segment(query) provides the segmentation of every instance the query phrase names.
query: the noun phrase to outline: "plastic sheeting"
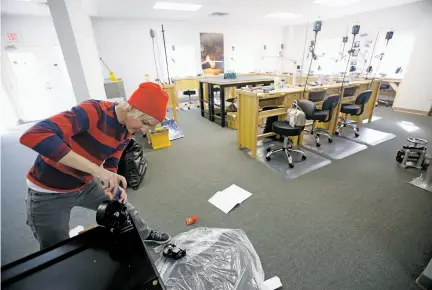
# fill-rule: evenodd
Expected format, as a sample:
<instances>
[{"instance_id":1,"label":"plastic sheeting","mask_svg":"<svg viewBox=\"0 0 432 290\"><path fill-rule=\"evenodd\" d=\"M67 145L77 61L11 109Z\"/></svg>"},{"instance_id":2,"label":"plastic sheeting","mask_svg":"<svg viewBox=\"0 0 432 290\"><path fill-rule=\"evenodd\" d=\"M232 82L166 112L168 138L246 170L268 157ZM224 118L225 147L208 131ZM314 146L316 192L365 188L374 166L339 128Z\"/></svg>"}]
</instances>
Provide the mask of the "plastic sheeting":
<instances>
[{"instance_id":1,"label":"plastic sheeting","mask_svg":"<svg viewBox=\"0 0 432 290\"><path fill-rule=\"evenodd\" d=\"M258 290L263 289L264 273L259 257L243 230L234 229L197 228L185 233L180 234L172 239L171 243L175 244L179 247L186 250L186 256L179 260L175 260L163 257L157 260L155 264L167 289L168 290L204 290L208 289L217 290ZM158 252L162 252L164 246L160 246L155 249Z\"/></svg>"}]
</instances>

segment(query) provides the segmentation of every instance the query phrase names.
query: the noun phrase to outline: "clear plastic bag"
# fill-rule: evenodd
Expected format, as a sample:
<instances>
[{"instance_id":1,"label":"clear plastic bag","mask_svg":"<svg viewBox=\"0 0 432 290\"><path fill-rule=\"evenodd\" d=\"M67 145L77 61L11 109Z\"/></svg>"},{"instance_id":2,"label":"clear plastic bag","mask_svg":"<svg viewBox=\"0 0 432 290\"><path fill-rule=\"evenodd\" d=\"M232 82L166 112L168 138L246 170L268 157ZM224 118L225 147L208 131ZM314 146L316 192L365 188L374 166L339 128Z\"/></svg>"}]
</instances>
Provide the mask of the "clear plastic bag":
<instances>
[{"instance_id":1,"label":"clear plastic bag","mask_svg":"<svg viewBox=\"0 0 432 290\"><path fill-rule=\"evenodd\" d=\"M168 290L205 290L209 289L216 290L259 290L263 289L264 273L259 257L243 230L235 229L197 228L178 235L172 239L171 243L175 244L179 247L186 250L186 256L179 260L175 260L163 257L157 260L155 264L167 289ZM156 252L162 252L163 246L156 247Z\"/></svg>"}]
</instances>

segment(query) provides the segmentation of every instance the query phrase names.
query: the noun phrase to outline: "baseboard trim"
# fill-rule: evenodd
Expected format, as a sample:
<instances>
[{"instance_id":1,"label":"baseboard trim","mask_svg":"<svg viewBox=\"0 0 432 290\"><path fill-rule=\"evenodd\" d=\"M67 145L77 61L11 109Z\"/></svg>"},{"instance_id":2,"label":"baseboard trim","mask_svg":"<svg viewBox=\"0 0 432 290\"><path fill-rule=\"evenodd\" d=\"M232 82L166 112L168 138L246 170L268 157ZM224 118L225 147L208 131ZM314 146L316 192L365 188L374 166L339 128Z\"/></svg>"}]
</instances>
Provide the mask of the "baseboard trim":
<instances>
[{"instance_id":1,"label":"baseboard trim","mask_svg":"<svg viewBox=\"0 0 432 290\"><path fill-rule=\"evenodd\" d=\"M403 108L397 107L393 107L393 110L396 111L401 112L414 114L418 115L427 116L429 115L429 113L428 111L416 110Z\"/></svg>"}]
</instances>

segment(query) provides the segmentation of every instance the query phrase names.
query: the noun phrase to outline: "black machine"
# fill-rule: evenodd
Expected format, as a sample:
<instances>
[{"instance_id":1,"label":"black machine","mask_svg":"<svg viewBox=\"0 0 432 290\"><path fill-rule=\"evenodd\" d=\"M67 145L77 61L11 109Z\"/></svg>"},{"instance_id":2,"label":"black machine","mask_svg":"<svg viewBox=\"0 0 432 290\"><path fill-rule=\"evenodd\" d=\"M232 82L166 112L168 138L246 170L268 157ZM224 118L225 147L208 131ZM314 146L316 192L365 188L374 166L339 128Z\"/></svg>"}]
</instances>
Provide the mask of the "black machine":
<instances>
[{"instance_id":1,"label":"black machine","mask_svg":"<svg viewBox=\"0 0 432 290\"><path fill-rule=\"evenodd\" d=\"M398 151L396 156L396 160L401 166L405 168L410 167L414 167L418 169L426 169L430 166L430 162L431 158L427 154L427 148L426 146L428 142L423 139L410 137L406 140L410 143L405 145L404 145L402 149Z\"/></svg>"},{"instance_id":2,"label":"black machine","mask_svg":"<svg viewBox=\"0 0 432 290\"><path fill-rule=\"evenodd\" d=\"M165 290L163 283L132 220L126 212L125 206L116 201L108 201L101 204L97 211L96 218L98 226L65 241L11 263L2 267L1 272L1 288L10 290L15 289L25 290L30 289L59 290L87 289L96 290L108 289L117 290L123 289L158 290Z\"/></svg>"},{"instance_id":3,"label":"black machine","mask_svg":"<svg viewBox=\"0 0 432 290\"><path fill-rule=\"evenodd\" d=\"M178 247L174 244L168 244L164 247L163 252L163 256L169 258L173 259L178 260L182 258L186 255L186 251L185 250Z\"/></svg>"},{"instance_id":4,"label":"black machine","mask_svg":"<svg viewBox=\"0 0 432 290\"><path fill-rule=\"evenodd\" d=\"M126 178L127 184L135 190L138 188L144 177L147 170L148 164L147 160L144 156L143 150L140 144L132 138L122 154L119 164L118 173Z\"/></svg>"}]
</instances>

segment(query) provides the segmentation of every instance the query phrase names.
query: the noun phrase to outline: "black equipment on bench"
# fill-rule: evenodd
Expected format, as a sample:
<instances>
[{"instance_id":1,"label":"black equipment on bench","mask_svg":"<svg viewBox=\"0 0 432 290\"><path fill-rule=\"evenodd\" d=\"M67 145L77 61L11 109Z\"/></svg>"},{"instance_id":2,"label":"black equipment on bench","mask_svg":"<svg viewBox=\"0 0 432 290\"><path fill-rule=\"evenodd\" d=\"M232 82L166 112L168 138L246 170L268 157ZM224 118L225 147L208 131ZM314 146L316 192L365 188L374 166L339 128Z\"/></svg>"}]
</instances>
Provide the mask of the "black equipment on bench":
<instances>
[{"instance_id":1,"label":"black equipment on bench","mask_svg":"<svg viewBox=\"0 0 432 290\"><path fill-rule=\"evenodd\" d=\"M162 290L166 289L154 264L132 220L126 211L125 206L117 201L106 201L100 205L97 211L96 218L99 225L76 236L4 266L1 269L1 288L9 290L15 289L26 290L34 289L55 290L60 289L79 290L86 289L99 290L113 289L118 290L122 289L127 290L137 289L146 290Z\"/></svg>"},{"instance_id":2,"label":"black equipment on bench","mask_svg":"<svg viewBox=\"0 0 432 290\"><path fill-rule=\"evenodd\" d=\"M118 169L118 173L126 178L128 186L129 186L136 190L143 179L148 167L148 163L144 156L142 147L137 141L132 138L128 145L124 151L120 160Z\"/></svg>"}]
</instances>

